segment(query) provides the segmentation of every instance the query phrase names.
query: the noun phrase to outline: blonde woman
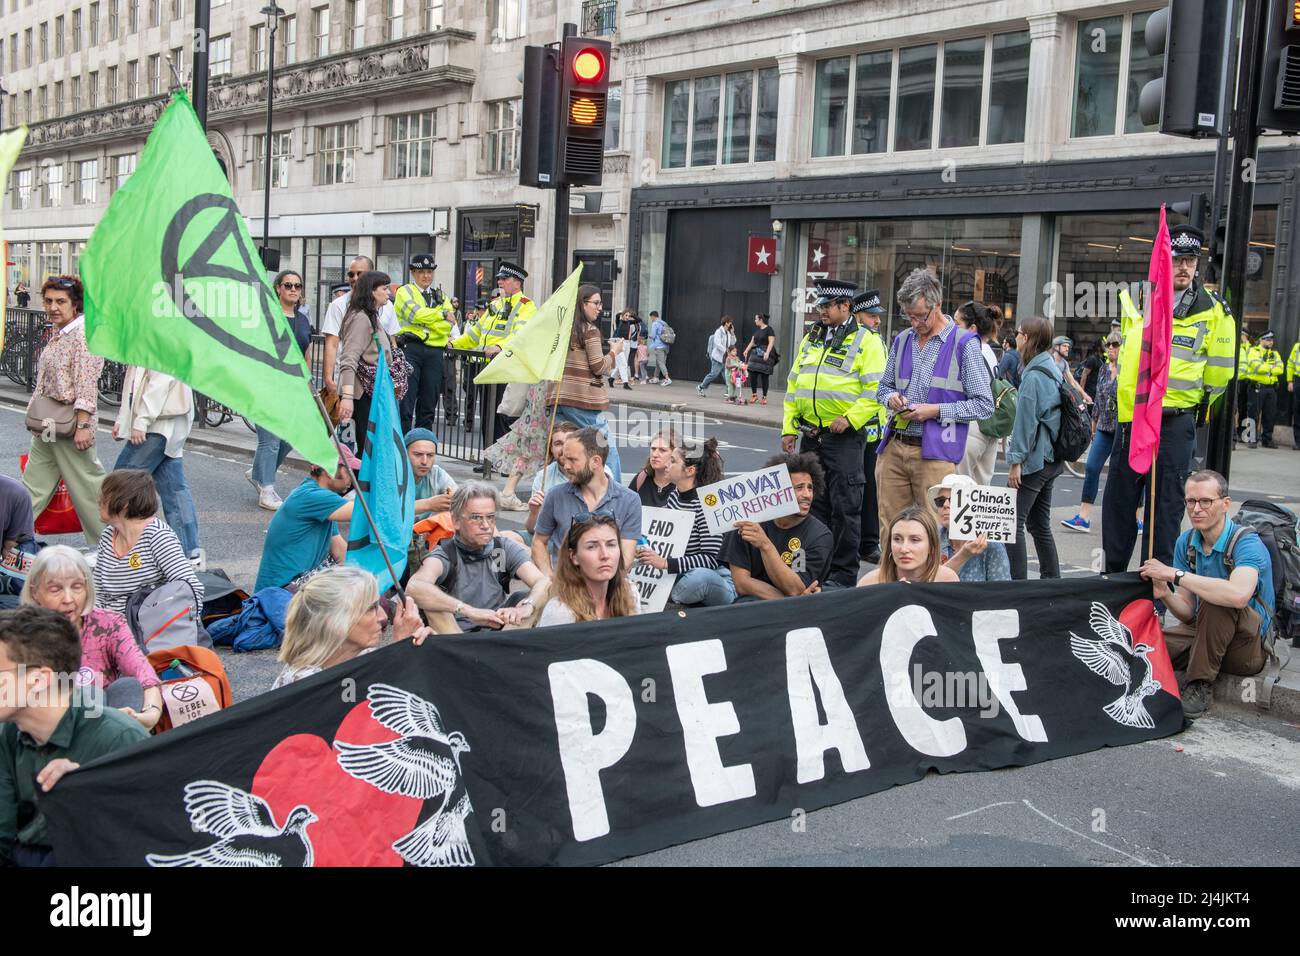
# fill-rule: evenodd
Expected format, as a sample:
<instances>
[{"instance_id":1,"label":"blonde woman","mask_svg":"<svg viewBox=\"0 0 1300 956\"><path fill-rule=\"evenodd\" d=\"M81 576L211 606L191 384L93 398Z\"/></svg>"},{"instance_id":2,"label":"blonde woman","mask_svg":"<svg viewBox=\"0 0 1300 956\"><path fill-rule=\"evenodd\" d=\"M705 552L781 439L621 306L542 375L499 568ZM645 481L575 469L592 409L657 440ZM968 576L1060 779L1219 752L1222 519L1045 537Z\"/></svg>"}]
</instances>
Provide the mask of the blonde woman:
<instances>
[{"instance_id":1,"label":"blonde woman","mask_svg":"<svg viewBox=\"0 0 1300 956\"><path fill-rule=\"evenodd\" d=\"M638 614L639 604L628 578L621 547L618 521L611 513L598 511L573 522L561 546L556 562L557 569L549 600L538 623L539 627L629 616Z\"/></svg>"},{"instance_id":2,"label":"blonde woman","mask_svg":"<svg viewBox=\"0 0 1300 956\"><path fill-rule=\"evenodd\" d=\"M95 606L95 589L91 569L81 553L66 545L55 545L44 549L36 555L21 593L20 604L52 610L65 616L77 630L81 643L81 664L76 677L78 687L96 686L103 694L105 706L121 710L148 730L153 728L161 716L162 700L159 679L135 639L126 620L120 613Z\"/></svg>"},{"instance_id":3,"label":"blonde woman","mask_svg":"<svg viewBox=\"0 0 1300 956\"><path fill-rule=\"evenodd\" d=\"M315 575L302 585L290 602L279 658L284 667L271 686L274 690L374 650L378 645L388 616L379 597L376 579L368 572L354 566L343 565L329 568ZM408 597L404 607L399 606L392 627L393 641L411 638L418 647L432 631L422 624L416 604Z\"/></svg>"},{"instance_id":4,"label":"blonde woman","mask_svg":"<svg viewBox=\"0 0 1300 956\"><path fill-rule=\"evenodd\" d=\"M938 527L930 510L917 506L910 506L900 513L890 525L880 567L864 576L858 583L859 587L902 581L908 583L943 582L958 582L958 574L944 564Z\"/></svg>"}]
</instances>

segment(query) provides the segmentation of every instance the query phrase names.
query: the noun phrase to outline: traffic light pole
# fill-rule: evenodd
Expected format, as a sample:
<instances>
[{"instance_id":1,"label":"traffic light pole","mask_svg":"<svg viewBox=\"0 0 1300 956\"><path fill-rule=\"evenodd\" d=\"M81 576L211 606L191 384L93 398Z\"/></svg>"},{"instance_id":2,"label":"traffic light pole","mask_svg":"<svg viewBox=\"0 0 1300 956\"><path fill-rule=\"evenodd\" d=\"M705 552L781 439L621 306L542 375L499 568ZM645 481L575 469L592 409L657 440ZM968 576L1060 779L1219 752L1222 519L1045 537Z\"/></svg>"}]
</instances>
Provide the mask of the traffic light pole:
<instances>
[{"instance_id":1,"label":"traffic light pole","mask_svg":"<svg viewBox=\"0 0 1300 956\"><path fill-rule=\"evenodd\" d=\"M1244 324L1246 269L1253 207L1258 147L1258 132L1256 121L1262 86L1261 73L1267 33L1267 3L1243 3L1244 13L1235 106L1231 119L1232 155L1227 201L1227 218L1222 281L1223 294L1239 325ZM1230 383L1215 415L1211 418L1207 466L1229 479L1236 412L1236 378ZM1236 368L1240 371L1240 333L1235 336Z\"/></svg>"},{"instance_id":2,"label":"traffic light pole","mask_svg":"<svg viewBox=\"0 0 1300 956\"><path fill-rule=\"evenodd\" d=\"M200 124L206 132L207 120L210 24L210 0L195 0L192 54L192 104Z\"/></svg>"},{"instance_id":3,"label":"traffic light pole","mask_svg":"<svg viewBox=\"0 0 1300 956\"><path fill-rule=\"evenodd\" d=\"M555 203L552 248L552 270L551 289L556 288L568 274L570 217L570 185L565 184L557 186L554 190ZM561 49L565 38L577 35L577 25L572 23L565 23L562 30ZM567 111L567 105L562 105L562 109ZM557 122L563 121L557 115Z\"/></svg>"}]
</instances>

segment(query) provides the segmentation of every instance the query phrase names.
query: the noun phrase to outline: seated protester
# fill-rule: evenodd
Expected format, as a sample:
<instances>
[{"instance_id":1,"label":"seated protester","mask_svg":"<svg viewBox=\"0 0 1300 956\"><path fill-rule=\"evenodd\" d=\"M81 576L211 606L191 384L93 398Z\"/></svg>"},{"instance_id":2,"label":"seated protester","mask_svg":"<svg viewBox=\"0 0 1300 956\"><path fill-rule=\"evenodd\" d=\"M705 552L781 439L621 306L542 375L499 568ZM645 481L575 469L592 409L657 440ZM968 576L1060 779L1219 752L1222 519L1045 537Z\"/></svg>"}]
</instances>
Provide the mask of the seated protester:
<instances>
[{"instance_id":1,"label":"seated protester","mask_svg":"<svg viewBox=\"0 0 1300 956\"><path fill-rule=\"evenodd\" d=\"M375 577L363 569L348 564L325 569L304 582L289 604L279 659L284 666L271 688L279 688L376 649L388 619ZM415 602L408 597L404 606L398 604L392 627L392 639L396 641L411 638L418 647L432 631L422 624Z\"/></svg>"},{"instance_id":2,"label":"seated protester","mask_svg":"<svg viewBox=\"0 0 1300 956\"><path fill-rule=\"evenodd\" d=\"M535 530L536 522L547 493L558 485L568 481L568 477L560 467L559 460L565 443L570 436L580 429L575 423L561 420L556 422L552 432L551 442L547 453L548 465L533 476L525 528L531 541L531 535ZM612 478L612 471L605 465L605 473Z\"/></svg>"},{"instance_id":3,"label":"seated protester","mask_svg":"<svg viewBox=\"0 0 1300 956\"><path fill-rule=\"evenodd\" d=\"M340 462L332 476L318 466L312 466L309 475L284 501L269 524L254 592L270 587L287 587L301 577L324 567L342 563L346 555L346 541L335 523L350 521L354 502L343 499L351 484L344 462ZM347 447L338 446L340 454L354 473L360 470L360 462Z\"/></svg>"},{"instance_id":4,"label":"seated protester","mask_svg":"<svg viewBox=\"0 0 1300 956\"><path fill-rule=\"evenodd\" d=\"M141 590L150 591L169 581L183 580L190 586L195 598L195 612L201 615L204 589L175 532L158 516L159 498L153 478L149 473L133 469L124 469L108 474L101 485L99 502L100 516L105 526L98 543L93 576L97 606L125 615L131 596Z\"/></svg>"},{"instance_id":5,"label":"seated protester","mask_svg":"<svg viewBox=\"0 0 1300 956\"><path fill-rule=\"evenodd\" d=\"M509 538L495 534L499 499L495 488L481 481L472 481L460 486L452 497L451 514L457 531L453 537L439 542L407 584L407 592L420 609L432 615L445 614L452 615L460 632L532 626L544 603L549 582L534 565L526 549ZM516 578L531 590L510 592L511 578ZM435 623L436 630L445 631Z\"/></svg>"},{"instance_id":6,"label":"seated protester","mask_svg":"<svg viewBox=\"0 0 1300 956\"><path fill-rule=\"evenodd\" d=\"M944 478L942 482L929 488L928 495L938 515L941 554L945 565L957 573L960 580L968 582L1011 581L1010 562L1005 546L998 542L989 543L987 534L980 534L975 539L958 542L950 541L949 530L952 491L958 487L976 487L976 482L972 477L955 473Z\"/></svg>"},{"instance_id":7,"label":"seated protester","mask_svg":"<svg viewBox=\"0 0 1300 956\"><path fill-rule=\"evenodd\" d=\"M7 476L0 475L0 558L5 568L12 567L18 573L29 559L25 553L34 550L34 521L31 497L22 483ZM22 586L21 574L10 575L0 567L0 608L12 608L18 605L18 593Z\"/></svg>"},{"instance_id":8,"label":"seated protester","mask_svg":"<svg viewBox=\"0 0 1300 956\"><path fill-rule=\"evenodd\" d=\"M1213 683L1221 671L1240 676L1254 676L1265 667L1267 656L1263 642L1271 625L1274 603L1273 571L1268 550L1257 534L1227 518L1231 507L1226 480L1217 471L1203 470L1190 475L1185 485L1185 499L1192 528L1181 533L1174 548L1174 568L1150 558L1139 569L1142 577L1153 582L1153 593L1183 624L1163 630L1173 668L1186 671L1186 683L1181 695L1184 715L1193 720L1207 713L1211 707Z\"/></svg>"},{"instance_id":9,"label":"seated protester","mask_svg":"<svg viewBox=\"0 0 1300 956\"><path fill-rule=\"evenodd\" d=\"M551 595L537 624L541 627L636 615L639 611L639 602L628 576L620 524L612 514L596 512L574 518L563 538L558 557L556 576L551 588Z\"/></svg>"},{"instance_id":10,"label":"seated protester","mask_svg":"<svg viewBox=\"0 0 1300 956\"><path fill-rule=\"evenodd\" d=\"M667 507L668 500L675 488L675 484L669 475L672 451L682 444L674 429L670 426L660 431L652 440L647 462L629 483L629 487L638 493L644 507ZM698 484L708 484L701 480Z\"/></svg>"},{"instance_id":11,"label":"seated protester","mask_svg":"<svg viewBox=\"0 0 1300 956\"><path fill-rule=\"evenodd\" d=\"M722 479L725 465L717 450L717 439L711 438L704 443L687 441L670 452L669 475L675 486L666 504L667 509L693 512L693 522L685 553L680 557L664 557L649 547L638 548L638 562L678 576L669 599L677 604L712 606L731 604L735 600L736 592L730 570L719 562L723 534L710 532L698 495L697 485L709 485Z\"/></svg>"},{"instance_id":12,"label":"seated protester","mask_svg":"<svg viewBox=\"0 0 1300 956\"><path fill-rule=\"evenodd\" d=\"M738 602L773 599L820 592L820 583L830 572L834 536L825 525L810 513L814 496L825 493L824 472L815 454L780 454L767 461L764 467L786 464L800 513L759 523L744 521L736 523L736 530L725 534L720 557L731 571Z\"/></svg>"},{"instance_id":13,"label":"seated protester","mask_svg":"<svg viewBox=\"0 0 1300 956\"><path fill-rule=\"evenodd\" d=\"M162 715L161 683L123 616L115 611L95 607L95 588L90 567L80 552L68 546L56 545L45 548L36 556L21 595L22 605L47 608L66 617L77 631L81 648L81 660L76 679L78 688L94 687L103 694L104 706L125 712L147 730L152 730Z\"/></svg>"},{"instance_id":14,"label":"seated protester","mask_svg":"<svg viewBox=\"0 0 1300 956\"><path fill-rule=\"evenodd\" d=\"M604 468L606 438L595 428L584 428L569 435L561 451L560 465L568 480L547 492L536 523L536 531L532 544L532 561L544 575L552 576L552 562L556 559L560 546L557 530L563 535L576 518L596 513L611 513L617 521L623 552L623 565L629 568L635 559L635 544L641 533L641 502L636 493L618 483Z\"/></svg>"},{"instance_id":15,"label":"seated protester","mask_svg":"<svg viewBox=\"0 0 1300 956\"><path fill-rule=\"evenodd\" d=\"M960 579L955 571L944 565L940 547L938 528L929 510L916 506L909 506L900 513L890 525L887 537L888 547L883 549L882 564L858 581L858 587L895 582L915 583L928 582L956 582Z\"/></svg>"},{"instance_id":16,"label":"seated protester","mask_svg":"<svg viewBox=\"0 0 1300 956\"><path fill-rule=\"evenodd\" d=\"M404 441L416 481L415 521L419 522L436 513L446 512L450 507L451 496L458 486L455 480L440 466L436 464L436 436L428 428L414 428L406 434Z\"/></svg>"},{"instance_id":17,"label":"seated protester","mask_svg":"<svg viewBox=\"0 0 1300 956\"><path fill-rule=\"evenodd\" d=\"M148 734L137 721L116 709L105 710L81 697L59 676L77 672L82 657L76 627L62 614L36 606L0 612L0 866L50 866L54 863L44 818L39 809L38 794L48 792L66 772L76 770L80 765L147 740Z\"/></svg>"}]
</instances>

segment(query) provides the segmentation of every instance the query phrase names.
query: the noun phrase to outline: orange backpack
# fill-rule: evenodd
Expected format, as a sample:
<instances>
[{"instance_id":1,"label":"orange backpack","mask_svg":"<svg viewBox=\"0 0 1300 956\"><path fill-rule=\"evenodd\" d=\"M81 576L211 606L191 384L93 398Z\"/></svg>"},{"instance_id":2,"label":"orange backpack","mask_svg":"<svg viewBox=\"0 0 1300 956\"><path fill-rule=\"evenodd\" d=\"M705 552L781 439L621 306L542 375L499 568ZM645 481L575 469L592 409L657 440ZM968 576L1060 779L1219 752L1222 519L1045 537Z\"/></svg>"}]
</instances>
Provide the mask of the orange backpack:
<instances>
[{"instance_id":1,"label":"orange backpack","mask_svg":"<svg viewBox=\"0 0 1300 956\"><path fill-rule=\"evenodd\" d=\"M160 677L170 670L174 661L178 663L178 674L164 678L160 688L163 699L163 713L154 730L156 734L226 708L233 703L233 692L225 669L216 652L193 644L156 650L148 654L149 663Z\"/></svg>"}]
</instances>

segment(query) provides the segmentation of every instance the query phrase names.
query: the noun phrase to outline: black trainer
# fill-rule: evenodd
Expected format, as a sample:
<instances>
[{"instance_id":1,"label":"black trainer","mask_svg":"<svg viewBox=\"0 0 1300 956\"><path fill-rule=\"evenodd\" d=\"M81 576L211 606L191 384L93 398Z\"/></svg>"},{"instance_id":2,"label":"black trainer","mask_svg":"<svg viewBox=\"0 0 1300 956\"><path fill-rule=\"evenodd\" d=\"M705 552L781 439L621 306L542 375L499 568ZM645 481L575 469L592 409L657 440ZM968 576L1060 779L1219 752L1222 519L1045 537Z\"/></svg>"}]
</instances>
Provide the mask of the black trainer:
<instances>
[{"instance_id":1,"label":"black trainer","mask_svg":"<svg viewBox=\"0 0 1300 956\"><path fill-rule=\"evenodd\" d=\"M1212 683L1202 680L1188 681L1182 693L1182 705L1185 716L1190 720L1194 720L1208 713L1213 702Z\"/></svg>"}]
</instances>

